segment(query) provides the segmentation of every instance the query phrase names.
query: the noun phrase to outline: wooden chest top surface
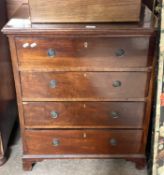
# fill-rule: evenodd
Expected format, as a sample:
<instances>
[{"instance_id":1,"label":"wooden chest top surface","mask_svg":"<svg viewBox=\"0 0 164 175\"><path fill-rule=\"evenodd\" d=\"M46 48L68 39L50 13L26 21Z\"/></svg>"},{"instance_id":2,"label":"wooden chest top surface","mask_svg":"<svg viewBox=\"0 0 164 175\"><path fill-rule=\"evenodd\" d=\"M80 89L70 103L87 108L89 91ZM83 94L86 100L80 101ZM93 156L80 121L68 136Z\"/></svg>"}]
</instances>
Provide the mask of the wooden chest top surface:
<instances>
[{"instance_id":1,"label":"wooden chest top surface","mask_svg":"<svg viewBox=\"0 0 164 175\"><path fill-rule=\"evenodd\" d=\"M142 7L142 11L141 18L139 22L123 23L95 23L89 24L91 23L87 23L79 24L81 23L72 24L74 23L64 24L59 23L47 24L32 24L30 18L28 5L24 4L9 21L4 27L2 30L5 34L55 34L55 33L64 35L69 34L90 34L94 35L94 34L98 35L99 34L103 35L111 33L112 34L117 34L117 35L122 33L125 34L149 34L153 32L156 28L157 26L157 22L156 18L147 7Z\"/></svg>"}]
</instances>

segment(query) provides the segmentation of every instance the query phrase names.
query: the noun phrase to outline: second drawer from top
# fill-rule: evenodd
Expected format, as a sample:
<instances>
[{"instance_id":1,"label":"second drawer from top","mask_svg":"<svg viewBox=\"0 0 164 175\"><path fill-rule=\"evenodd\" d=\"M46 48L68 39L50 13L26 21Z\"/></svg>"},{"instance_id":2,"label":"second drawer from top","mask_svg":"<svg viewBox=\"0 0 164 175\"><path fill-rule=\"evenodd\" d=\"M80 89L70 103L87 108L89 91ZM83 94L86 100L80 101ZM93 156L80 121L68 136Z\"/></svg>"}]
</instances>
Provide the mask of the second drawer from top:
<instances>
[{"instance_id":1,"label":"second drawer from top","mask_svg":"<svg viewBox=\"0 0 164 175\"><path fill-rule=\"evenodd\" d=\"M110 101L111 99L124 98L124 100L128 100L128 98L142 98L147 97L148 93L149 81L150 77L150 73L144 72L46 72L42 73L38 72L21 72L21 77L22 93L23 101L34 100L38 100L42 99L45 101L51 100L52 101L76 101L80 100L84 101L88 101L92 100L97 101L105 100L106 101Z\"/></svg>"}]
</instances>

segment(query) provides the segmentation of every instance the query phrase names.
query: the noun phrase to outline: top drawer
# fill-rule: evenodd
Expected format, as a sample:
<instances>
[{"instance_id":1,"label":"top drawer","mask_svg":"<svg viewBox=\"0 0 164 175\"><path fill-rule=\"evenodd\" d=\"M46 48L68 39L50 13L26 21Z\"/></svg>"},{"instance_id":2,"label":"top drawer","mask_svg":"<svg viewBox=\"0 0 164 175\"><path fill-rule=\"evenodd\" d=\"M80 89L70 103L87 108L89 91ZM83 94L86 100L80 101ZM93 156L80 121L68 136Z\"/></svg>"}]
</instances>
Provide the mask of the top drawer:
<instances>
[{"instance_id":1,"label":"top drawer","mask_svg":"<svg viewBox=\"0 0 164 175\"><path fill-rule=\"evenodd\" d=\"M137 68L146 67L151 65L151 58L148 57L149 53L149 47L150 37L109 37L99 38L71 37L65 38L31 37L17 37L16 40L17 49L19 64L22 68L27 69L27 68L36 69L48 69L68 71L70 70L77 71L95 71L108 71L112 68Z\"/></svg>"},{"instance_id":2,"label":"top drawer","mask_svg":"<svg viewBox=\"0 0 164 175\"><path fill-rule=\"evenodd\" d=\"M141 0L87 0L70 0L72 1L64 0L51 0L47 1L43 0L29 0L31 17L32 22L37 22L35 23L42 22L40 23L51 22L49 23L57 22L64 22L68 23L69 22L106 22L110 21L114 22L135 21L139 21L141 5Z\"/></svg>"}]
</instances>

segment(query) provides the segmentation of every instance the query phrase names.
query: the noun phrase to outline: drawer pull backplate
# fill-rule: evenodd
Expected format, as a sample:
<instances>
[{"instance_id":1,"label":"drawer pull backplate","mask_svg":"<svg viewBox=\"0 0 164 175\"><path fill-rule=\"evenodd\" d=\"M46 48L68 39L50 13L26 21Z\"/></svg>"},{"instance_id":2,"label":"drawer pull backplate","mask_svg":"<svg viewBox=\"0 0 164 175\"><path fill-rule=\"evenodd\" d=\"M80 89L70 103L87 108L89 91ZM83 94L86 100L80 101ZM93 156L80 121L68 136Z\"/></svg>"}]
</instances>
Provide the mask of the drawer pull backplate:
<instances>
[{"instance_id":1,"label":"drawer pull backplate","mask_svg":"<svg viewBox=\"0 0 164 175\"><path fill-rule=\"evenodd\" d=\"M122 83L118 80L113 82L113 87L120 87Z\"/></svg>"},{"instance_id":2,"label":"drawer pull backplate","mask_svg":"<svg viewBox=\"0 0 164 175\"><path fill-rule=\"evenodd\" d=\"M51 80L49 83L49 87L52 88L56 88L57 84L57 81L55 80Z\"/></svg>"},{"instance_id":3,"label":"drawer pull backplate","mask_svg":"<svg viewBox=\"0 0 164 175\"><path fill-rule=\"evenodd\" d=\"M52 144L52 145L56 147L60 145L60 141L57 139L53 139Z\"/></svg>"},{"instance_id":4,"label":"drawer pull backplate","mask_svg":"<svg viewBox=\"0 0 164 175\"><path fill-rule=\"evenodd\" d=\"M112 146L116 146L117 144L117 140L113 138L111 140L110 138L110 143Z\"/></svg>"},{"instance_id":5,"label":"drawer pull backplate","mask_svg":"<svg viewBox=\"0 0 164 175\"><path fill-rule=\"evenodd\" d=\"M115 55L118 57L124 56L125 54L125 50L120 48L116 50Z\"/></svg>"},{"instance_id":6,"label":"drawer pull backplate","mask_svg":"<svg viewBox=\"0 0 164 175\"><path fill-rule=\"evenodd\" d=\"M52 119L54 119L58 118L58 113L55 111L51 111L50 114Z\"/></svg>"},{"instance_id":7,"label":"drawer pull backplate","mask_svg":"<svg viewBox=\"0 0 164 175\"><path fill-rule=\"evenodd\" d=\"M112 110L111 114L114 119L119 118L120 117L120 113L113 111Z\"/></svg>"},{"instance_id":8,"label":"drawer pull backplate","mask_svg":"<svg viewBox=\"0 0 164 175\"><path fill-rule=\"evenodd\" d=\"M47 51L48 56L52 58L56 56L56 51L53 49L52 48L48 49L48 53Z\"/></svg>"}]
</instances>

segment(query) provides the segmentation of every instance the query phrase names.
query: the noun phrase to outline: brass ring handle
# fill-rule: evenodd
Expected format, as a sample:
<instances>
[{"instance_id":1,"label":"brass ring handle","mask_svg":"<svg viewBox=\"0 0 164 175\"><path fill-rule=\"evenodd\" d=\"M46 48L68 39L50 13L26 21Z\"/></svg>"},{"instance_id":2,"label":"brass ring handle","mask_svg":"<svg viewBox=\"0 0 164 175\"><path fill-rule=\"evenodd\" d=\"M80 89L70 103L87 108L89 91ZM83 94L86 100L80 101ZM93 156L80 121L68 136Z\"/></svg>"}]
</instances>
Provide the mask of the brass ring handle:
<instances>
[{"instance_id":1,"label":"brass ring handle","mask_svg":"<svg viewBox=\"0 0 164 175\"><path fill-rule=\"evenodd\" d=\"M49 87L52 88L56 88L57 86L57 81L55 80L51 80L49 83Z\"/></svg>"},{"instance_id":2,"label":"brass ring handle","mask_svg":"<svg viewBox=\"0 0 164 175\"><path fill-rule=\"evenodd\" d=\"M122 82L118 80L113 82L113 87L120 87L122 83L120 83Z\"/></svg>"},{"instance_id":3,"label":"brass ring handle","mask_svg":"<svg viewBox=\"0 0 164 175\"><path fill-rule=\"evenodd\" d=\"M58 112L55 111L51 111L50 114L52 119L54 119L58 118Z\"/></svg>"},{"instance_id":4,"label":"brass ring handle","mask_svg":"<svg viewBox=\"0 0 164 175\"><path fill-rule=\"evenodd\" d=\"M118 143L116 139L112 138L111 140L110 138L110 145L115 146L117 146Z\"/></svg>"},{"instance_id":5,"label":"brass ring handle","mask_svg":"<svg viewBox=\"0 0 164 175\"><path fill-rule=\"evenodd\" d=\"M48 53L47 51L48 57L52 57L51 58L56 56L56 51L53 49L52 48L48 49Z\"/></svg>"},{"instance_id":6,"label":"brass ring handle","mask_svg":"<svg viewBox=\"0 0 164 175\"><path fill-rule=\"evenodd\" d=\"M115 55L118 57L124 56L125 54L125 50L121 48L120 48L116 50Z\"/></svg>"},{"instance_id":7,"label":"brass ring handle","mask_svg":"<svg viewBox=\"0 0 164 175\"><path fill-rule=\"evenodd\" d=\"M52 144L53 146L57 147L61 144L60 143L59 139L53 139Z\"/></svg>"},{"instance_id":8,"label":"brass ring handle","mask_svg":"<svg viewBox=\"0 0 164 175\"><path fill-rule=\"evenodd\" d=\"M116 112L117 111L113 111L111 112L112 118L114 118L115 119L120 117L120 113Z\"/></svg>"}]
</instances>

